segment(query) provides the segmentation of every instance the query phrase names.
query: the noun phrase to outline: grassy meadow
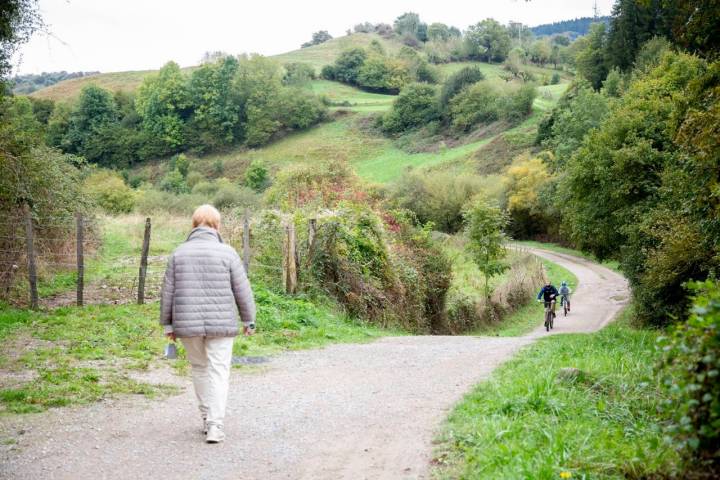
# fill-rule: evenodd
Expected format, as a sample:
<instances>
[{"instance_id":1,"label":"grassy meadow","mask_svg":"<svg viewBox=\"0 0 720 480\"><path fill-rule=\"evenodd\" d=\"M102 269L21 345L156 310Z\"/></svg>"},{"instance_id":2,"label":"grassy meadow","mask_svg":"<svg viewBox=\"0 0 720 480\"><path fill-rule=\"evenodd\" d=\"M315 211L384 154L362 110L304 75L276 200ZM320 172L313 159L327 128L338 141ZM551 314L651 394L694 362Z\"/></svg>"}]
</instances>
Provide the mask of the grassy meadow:
<instances>
[{"instance_id":1,"label":"grassy meadow","mask_svg":"<svg viewBox=\"0 0 720 480\"><path fill-rule=\"evenodd\" d=\"M489 380L480 384L453 409L439 437L434 462L434 479L516 478L553 479L562 478L587 479L667 478L659 474L673 472L678 460L678 453L665 439L657 410L665 396L653 376L654 361L660 355L654 344L660 332L635 329L629 325L632 311L629 307L617 322L596 333L550 336L528 347L494 372Z\"/></svg>"}]
</instances>

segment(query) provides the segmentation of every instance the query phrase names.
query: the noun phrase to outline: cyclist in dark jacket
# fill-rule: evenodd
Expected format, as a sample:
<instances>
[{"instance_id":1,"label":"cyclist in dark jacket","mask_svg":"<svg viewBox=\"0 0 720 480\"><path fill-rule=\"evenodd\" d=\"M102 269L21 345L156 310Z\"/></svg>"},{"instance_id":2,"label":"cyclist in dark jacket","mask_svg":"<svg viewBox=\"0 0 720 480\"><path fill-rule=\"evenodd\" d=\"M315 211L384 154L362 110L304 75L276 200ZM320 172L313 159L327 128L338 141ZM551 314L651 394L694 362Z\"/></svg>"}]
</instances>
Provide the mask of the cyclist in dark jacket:
<instances>
[{"instance_id":1,"label":"cyclist in dark jacket","mask_svg":"<svg viewBox=\"0 0 720 480\"><path fill-rule=\"evenodd\" d=\"M537 296L537 300L544 300L545 302L549 302L557 297L559 294L558 290L549 282L544 286L541 289Z\"/></svg>"}]
</instances>

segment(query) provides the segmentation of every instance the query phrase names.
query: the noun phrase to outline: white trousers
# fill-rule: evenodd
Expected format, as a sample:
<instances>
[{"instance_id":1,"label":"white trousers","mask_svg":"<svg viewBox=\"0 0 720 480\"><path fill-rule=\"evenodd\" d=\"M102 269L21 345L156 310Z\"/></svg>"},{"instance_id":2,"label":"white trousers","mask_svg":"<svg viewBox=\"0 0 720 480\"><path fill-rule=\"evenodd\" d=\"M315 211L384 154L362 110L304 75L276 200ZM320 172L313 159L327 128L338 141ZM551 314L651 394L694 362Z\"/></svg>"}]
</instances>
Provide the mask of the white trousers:
<instances>
[{"instance_id":1,"label":"white trousers","mask_svg":"<svg viewBox=\"0 0 720 480\"><path fill-rule=\"evenodd\" d=\"M222 426L226 408L234 337L189 337L180 339L184 345L188 359L192 368L192 375L195 392L198 400L200 413L207 418L208 425L218 425Z\"/></svg>"}]
</instances>

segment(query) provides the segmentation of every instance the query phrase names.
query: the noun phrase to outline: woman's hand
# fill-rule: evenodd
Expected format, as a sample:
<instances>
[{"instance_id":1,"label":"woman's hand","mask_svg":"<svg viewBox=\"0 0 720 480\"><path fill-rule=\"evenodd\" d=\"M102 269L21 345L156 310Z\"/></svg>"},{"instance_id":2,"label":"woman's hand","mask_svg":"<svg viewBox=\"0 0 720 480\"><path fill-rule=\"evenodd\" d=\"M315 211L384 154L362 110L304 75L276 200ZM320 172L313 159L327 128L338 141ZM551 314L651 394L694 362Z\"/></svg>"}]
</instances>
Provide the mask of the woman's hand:
<instances>
[{"instance_id":1,"label":"woman's hand","mask_svg":"<svg viewBox=\"0 0 720 480\"><path fill-rule=\"evenodd\" d=\"M246 336L252 336L255 331L255 325L253 324L249 324L251 325L244 325L243 328L243 335Z\"/></svg>"},{"instance_id":2,"label":"woman's hand","mask_svg":"<svg viewBox=\"0 0 720 480\"><path fill-rule=\"evenodd\" d=\"M176 336L174 332L169 332L164 335L168 338L168 339L174 342L176 341Z\"/></svg>"}]
</instances>

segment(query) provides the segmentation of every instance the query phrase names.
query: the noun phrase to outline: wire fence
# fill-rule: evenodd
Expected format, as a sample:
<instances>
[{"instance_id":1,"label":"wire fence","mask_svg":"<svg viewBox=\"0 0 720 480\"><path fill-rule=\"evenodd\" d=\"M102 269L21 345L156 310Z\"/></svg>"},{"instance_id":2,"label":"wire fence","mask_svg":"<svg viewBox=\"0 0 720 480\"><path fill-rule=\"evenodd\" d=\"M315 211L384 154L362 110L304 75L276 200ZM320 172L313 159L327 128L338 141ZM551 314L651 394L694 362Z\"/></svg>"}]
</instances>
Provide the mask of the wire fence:
<instances>
[{"instance_id":1,"label":"wire fence","mask_svg":"<svg viewBox=\"0 0 720 480\"><path fill-rule=\"evenodd\" d=\"M74 218L52 219L37 219L25 208L20 216L0 220L0 301L30 308L63 306L67 305L143 303L159 299L169 252L181 241L182 232L175 232L172 242L153 232L153 221L148 216L142 224L132 223L122 227L120 238L104 238L103 226L97 219L78 214ZM298 288L298 279L301 262L298 250L309 251L317 227L314 218L308 222L307 231L301 234L303 249L298 248L299 244L293 219L287 216L264 214L253 217L246 211L240 216L225 216L222 233L225 241L237 249L249 274L280 285L288 293L295 293ZM165 243L159 254L151 248L155 242ZM124 242L121 253L115 252L113 243Z\"/></svg>"}]
</instances>

